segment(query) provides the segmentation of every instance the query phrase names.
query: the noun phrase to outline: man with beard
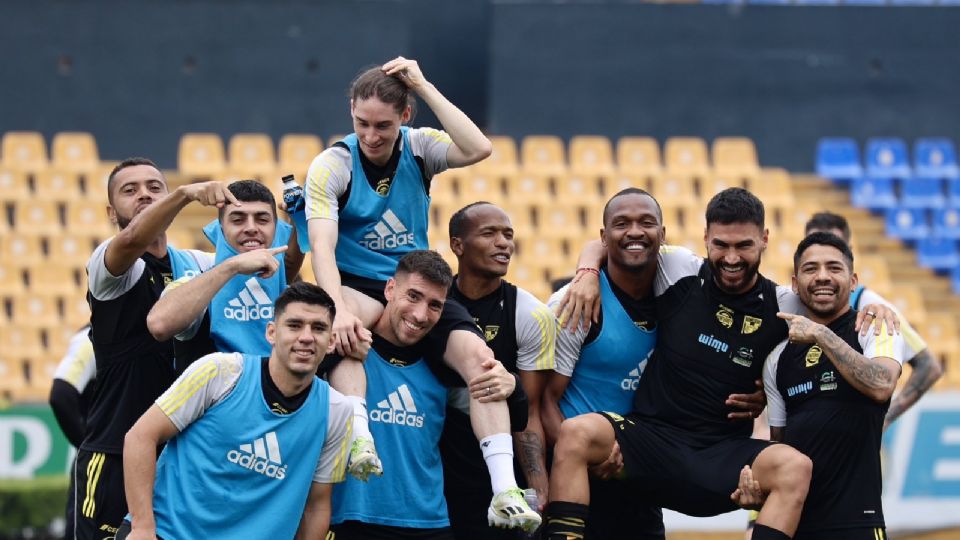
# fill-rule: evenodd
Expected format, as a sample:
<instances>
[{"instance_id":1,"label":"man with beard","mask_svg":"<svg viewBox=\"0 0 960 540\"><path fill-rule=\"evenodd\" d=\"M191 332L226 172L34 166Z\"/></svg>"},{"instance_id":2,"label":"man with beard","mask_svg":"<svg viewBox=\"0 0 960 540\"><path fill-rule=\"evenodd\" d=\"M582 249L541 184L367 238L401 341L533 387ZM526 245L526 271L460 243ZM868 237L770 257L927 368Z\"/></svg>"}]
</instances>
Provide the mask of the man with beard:
<instances>
[{"instance_id":1,"label":"man with beard","mask_svg":"<svg viewBox=\"0 0 960 540\"><path fill-rule=\"evenodd\" d=\"M510 219L503 210L487 202L475 202L455 212L449 222L450 246L458 261L458 272L447 296L465 307L482 331L487 344L508 371L518 376L524 392L514 392L507 401L510 407L511 427L517 449L516 460L529 488L535 489L542 506L546 502L547 484L543 430L540 419L540 400L547 377L554 366L556 320L549 308L531 294L503 279L515 250L514 233ZM483 503L492 497L489 474L471 428L469 413L469 393L467 388L452 388L448 399L447 414L440 446L444 467L444 489L454 536L459 540L476 539L480 540L519 538L520 532L489 527ZM527 400L518 399L526 393Z\"/></svg>"},{"instance_id":2,"label":"man with beard","mask_svg":"<svg viewBox=\"0 0 960 540\"><path fill-rule=\"evenodd\" d=\"M855 329L856 312L849 305L850 290L857 285L852 253L841 237L819 231L801 241L794 256L793 287L808 310L808 316L780 314L789 324L789 341L782 342L769 356L764 366L764 382L769 401L769 417L772 440L785 442L813 459L813 477L795 538L825 540L881 540L886 538L881 499L880 445L884 420L902 365L903 337L885 334L860 336Z\"/></svg>"},{"instance_id":3,"label":"man with beard","mask_svg":"<svg viewBox=\"0 0 960 540\"><path fill-rule=\"evenodd\" d=\"M779 311L799 312L798 298L759 275L758 270L767 239L762 202L743 188L731 188L718 193L707 205L705 238L708 256L697 268L694 263L657 298L659 342L638 385L631 414L586 414L564 422L556 448L544 536L551 540L565 539L583 534L589 500L588 467L605 461L617 443L623 453L624 473L637 486L636 495L653 504L696 516L716 515L737 508L734 494L742 470L749 465L767 497L754 533L755 540L791 538L797 526L810 479L811 464L808 458L788 446L750 439L751 424L728 422L730 399L730 395L748 393L762 374L762 361L786 335L786 324L775 316ZM874 312L887 316L888 310Z\"/></svg>"},{"instance_id":4,"label":"man with beard","mask_svg":"<svg viewBox=\"0 0 960 540\"><path fill-rule=\"evenodd\" d=\"M219 182L188 184L169 193L166 180L155 164L144 158L130 158L117 165L108 178L108 216L120 229L117 235L107 240L96 249L87 264L88 282L88 299L91 309L90 339L94 350L98 388L90 408L84 441L78 450L75 468L75 513L77 539L113 538L127 510L123 486L122 453L124 434L186 366L175 364L173 340L155 341L146 327L146 316L172 275L172 267L191 259L209 268L213 258L195 250L179 250L167 245L165 231L180 210L193 201L220 208L238 204L234 196Z\"/></svg>"}]
</instances>

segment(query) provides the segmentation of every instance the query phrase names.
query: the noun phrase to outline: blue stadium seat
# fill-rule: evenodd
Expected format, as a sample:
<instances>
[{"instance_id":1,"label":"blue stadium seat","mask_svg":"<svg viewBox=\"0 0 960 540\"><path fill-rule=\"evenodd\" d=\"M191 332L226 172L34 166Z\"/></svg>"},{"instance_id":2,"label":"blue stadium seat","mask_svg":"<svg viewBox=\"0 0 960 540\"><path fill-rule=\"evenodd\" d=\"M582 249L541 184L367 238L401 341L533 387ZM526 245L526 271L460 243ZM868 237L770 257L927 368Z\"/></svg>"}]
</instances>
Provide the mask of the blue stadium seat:
<instances>
[{"instance_id":1,"label":"blue stadium seat","mask_svg":"<svg viewBox=\"0 0 960 540\"><path fill-rule=\"evenodd\" d=\"M852 180L863 176L863 169L860 162L859 148L855 140L851 138L822 138L818 141L816 155L816 170L817 174L838 183L846 184Z\"/></svg>"},{"instance_id":2,"label":"blue stadium seat","mask_svg":"<svg viewBox=\"0 0 960 540\"><path fill-rule=\"evenodd\" d=\"M915 141L913 154L914 158L914 173L918 176L949 179L960 178L960 167L958 167L955 147L953 141L947 138L922 138Z\"/></svg>"},{"instance_id":3,"label":"blue stadium seat","mask_svg":"<svg viewBox=\"0 0 960 540\"><path fill-rule=\"evenodd\" d=\"M906 144L901 138L872 138L868 140L865 152L866 171L867 175L877 177L887 177L897 179L908 179L913 175L909 164Z\"/></svg>"},{"instance_id":4,"label":"blue stadium seat","mask_svg":"<svg viewBox=\"0 0 960 540\"><path fill-rule=\"evenodd\" d=\"M949 205L955 207L960 207L960 179L951 179L947 181L947 196Z\"/></svg>"},{"instance_id":5,"label":"blue stadium seat","mask_svg":"<svg viewBox=\"0 0 960 540\"><path fill-rule=\"evenodd\" d=\"M888 178L854 178L850 189L851 201L854 206L861 208L866 208L872 210L891 209L899 207L893 180Z\"/></svg>"},{"instance_id":6,"label":"blue stadium seat","mask_svg":"<svg viewBox=\"0 0 960 540\"><path fill-rule=\"evenodd\" d=\"M943 191L943 183L940 178L918 177L906 180L901 183L901 196L900 201L902 206L910 208L943 208L946 204L946 197Z\"/></svg>"},{"instance_id":7,"label":"blue stadium seat","mask_svg":"<svg viewBox=\"0 0 960 540\"><path fill-rule=\"evenodd\" d=\"M960 266L960 250L958 250L956 241L951 239L935 237L927 237L919 240L917 246L918 263L922 266L937 271L949 271L956 267Z\"/></svg>"},{"instance_id":8,"label":"blue stadium seat","mask_svg":"<svg viewBox=\"0 0 960 540\"><path fill-rule=\"evenodd\" d=\"M956 267L952 270L951 277L952 287L955 294L960 294L960 267Z\"/></svg>"},{"instance_id":9,"label":"blue stadium seat","mask_svg":"<svg viewBox=\"0 0 960 540\"><path fill-rule=\"evenodd\" d=\"M929 236L930 228L927 223L926 212L919 209L912 209L898 208L889 210L886 212L885 229L886 233L889 237L907 241L913 241Z\"/></svg>"},{"instance_id":10,"label":"blue stadium seat","mask_svg":"<svg viewBox=\"0 0 960 540\"><path fill-rule=\"evenodd\" d=\"M960 240L960 208L953 207L934 210L932 214L932 227L931 232L933 236Z\"/></svg>"}]
</instances>

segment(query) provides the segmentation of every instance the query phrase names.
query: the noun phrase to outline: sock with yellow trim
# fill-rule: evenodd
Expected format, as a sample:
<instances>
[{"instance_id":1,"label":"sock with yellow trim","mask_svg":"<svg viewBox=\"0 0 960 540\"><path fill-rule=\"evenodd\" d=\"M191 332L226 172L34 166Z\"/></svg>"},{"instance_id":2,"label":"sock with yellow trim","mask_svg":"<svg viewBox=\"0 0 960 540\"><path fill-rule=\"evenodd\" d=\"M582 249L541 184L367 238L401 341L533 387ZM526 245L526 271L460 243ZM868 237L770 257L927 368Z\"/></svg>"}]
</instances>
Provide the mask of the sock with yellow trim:
<instances>
[{"instance_id":1,"label":"sock with yellow trim","mask_svg":"<svg viewBox=\"0 0 960 540\"><path fill-rule=\"evenodd\" d=\"M561 501L555 501L549 503L545 509L545 518L541 536L542 540L580 540L584 539L586 521L588 514L588 506L583 504Z\"/></svg>"}]
</instances>

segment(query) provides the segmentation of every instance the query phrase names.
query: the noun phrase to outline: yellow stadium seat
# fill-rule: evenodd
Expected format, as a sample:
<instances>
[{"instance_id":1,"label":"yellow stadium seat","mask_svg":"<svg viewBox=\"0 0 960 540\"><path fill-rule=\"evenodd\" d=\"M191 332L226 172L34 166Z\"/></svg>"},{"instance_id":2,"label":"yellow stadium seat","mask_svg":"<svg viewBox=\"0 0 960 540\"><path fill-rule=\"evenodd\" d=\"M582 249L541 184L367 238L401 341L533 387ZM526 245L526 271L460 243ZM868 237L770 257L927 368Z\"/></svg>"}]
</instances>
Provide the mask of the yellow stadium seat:
<instances>
[{"instance_id":1,"label":"yellow stadium seat","mask_svg":"<svg viewBox=\"0 0 960 540\"><path fill-rule=\"evenodd\" d=\"M83 294L78 295L73 295L62 297L64 311L63 318L64 323L70 327L76 329L88 323L90 319L90 312L89 305Z\"/></svg>"},{"instance_id":2,"label":"yellow stadium seat","mask_svg":"<svg viewBox=\"0 0 960 540\"><path fill-rule=\"evenodd\" d=\"M767 209L791 209L795 206L795 202L790 175L784 168L765 168L760 170L759 175L753 179L748 179L746 187L762 201Z\"/></svg>"},{"instance_id":3,"label":"yellow stadium seat","mask_svg":"<svg viewBox=\"0 0 960 540\"><path fill-rule=\"evenodd\" d=\"M676 177L703 178L709 174L710 170L706 144L704 140L698 137L672 137L666 140L664 148L665 174Z\"/></svg>"},{"instance_id":4,"label":"yellow stadium seat","mask_svg":"<svg viewBox=\"0 0 960 540\"><path fill-rule=\"evenodd\" d=\"M523 171L549 175L563 175L567 170L563 142L559 137L542 135L540 136L526 136L521 143L521 153Z\"/></svg>"},{"instance_id":5,"label":"yellow stadium seat","mask_svg":"<svg viewBox=\"0 0 960 540\"><path fill-rule=\"evenodd\" d=\"M114 228L108 217L103 203L90 200L77 200L66 203L66 222L70 230L75 234L101 239L105 239L114 233Z\"/></svg>"},{"instance_id":6,"label":"yellow stadium seat","mask_svg":"<svg viewBox=\"0 0 960 540\"><path fill-rule=\"evenodd\" d=\"M602 194L604 203L611 197L624 189L631 188L638 188L647 191L651 191L651 177L649 176L619 172L613 176L604 180Z\"/></svg>"},{"instance_id":7,"label":"yellow stadium seat","mask_svg":"<svg viewBox=\"0 0 960 540\"><path fill-rule=\"evenodd\" d=\"M35 199L30 201L17 204L14 211L14 229L18 235L41 236L59 234L63 229L60 220L59 204L55 201Z\"/></svg>"},{"instance_id":8,"label":"yellow stadium seat","mask_svg":"<svg viewBox=\"0 0 960 540\"><path fill-rule=\"evenodd\" d=\"M501 208L505 211L510 219L514 232L515 238L521 239L530 237L535 234L536 228L534 222L534 215L536 211L541 206L534 204L529 204L520 201L502 205Z\"/></svg>"},{"instance_id":9,"label":"yellow stadium seat","mask_svg":"<svg viewBox=\"0 0 960 540\"><path fill-rule=\"evenodd\" d=\"M613 159L613 150L610 140L604 136L594 136L582 135L572 137L569 147L570 167L571 174L578 176L593 177L597 176L607 178L613 176L616 170Z\"/></svg>"},{"instance_id":10,"label":"yellow stadium seat","mask_svg":"<svg viewBox=\"0 0 960 540\"><path fill-rule=\"evenodd\" d=\"M922 335L933 353L939 357L955 355L960 353L960 330L957 326L957 320L950 312L932 312L927 314L926 322L922 330Z\"/></svg>"},{"instance_id":11,"label":"yellow stadium seat","mask_svg":"<svg viewBox=\"0 0 960 540\"><path fill-rule=\"evenodd\" d=\"M491 141L493 150L491 156L473 165L471 168L479 174L506 177L515 175L519 172L516 144L512 137L506 136L490 136L489 139Z\"/></svg>"},{"instance_id":12,"label":"yellow stadium seat","mask_svg":"<svg viewBox=\"0 0 960 540\"><path fill-rule=\"evenodd\" d=\"M85 177L84 184L86 198L107 204L108 199L107 186L110 174L119 162L102 162L100 167L93 173Z\"/></svg>"},{"instance_id":13,"label":"yellow stadium seat","mask_svg":"<svg viewBox=\"0 0 960 540\"><path fill-rule=\"evenodd\" d=\"M498 205L503 203L504 197L503 183L500 177L472 174L461 178L459 182L459 199L464 205L478 201L486 201Z\"/></svg>"},{"instance_id":14,"label":"yellow stadium seat","mask_svg":"<svg viewBox=\"0 0 960 540\"><path fill-rule=\"evenodd\" d=\"M723 176L715 173L701 178L700 185L700 198L705 204L715 195L726 189L733 187L744 187L743 181L738 178L729 176Z\"/></svg>"},{"instance_id":15,"label":"yellow stadium seat","mask_svg":"<svg viewBox=\"0 0 960 540\"><path fill-rule=\"evenodd\" d=\"M922 294L917 286L912 284L898 283L889 293L886 297L915 328L923 328L926 322L926 310L924 306Z\"/></svg>"},{"instance_id":16,"label":"yellow stadium seat","mask_svg":"<svg viewBox=\"0 0 960 540\"><path fill-rule=\"evenodd\" d=\"M39 236L15 235L11 234L0 237L0 258L8 265L22 267L27 267L41 264L44 260L44 252L42 242L42 238Z\"/></svg>"},{"instance_id":17,"label":"yellow stadium seat","mask_svg":"<svg viewBox=\"0 0 960 540\"><path fill-rule=\"evenodd\" d=\"M48 256L50 263L64 266L79 267L84 268L94 248L96 247L90 237L79 235L67 234L47 238Z\"/></svg>"},{"instance_id":18,"label":"yellow stadium seat","mask_svg":"<svg viewBox=\"0 0 960 540\"><path fill-rule=\"evenodd\" d=\"M579 210L574 207L554 205L540 207L537 213L538 219L536 232L538 236L550 238L573 239L581 239L584 233Z\"/></svg>"},{"instance_id":19,"label":"yellow stadium seat","mask_svg":"<svg viewBox=\"0 0 960 540\"><path fill-rule=\"evenodd\" d=\"M720 137L714 140L712 147L713 167L716 175L731 180L745 181L758 178L760 171L756 149L753 141L745 137Z\"/></svg>"},{"instance_id":20,"label":"yellow stadium seat","mask_svg":"<svg viewBox=\"0 0 960 540\"><path fill-rule=\"evenodd\" d=\"M332 147L334 144L339 142L347 136L347 134L335 134L328 137L327 142L327 148Z\"/></svg>"},{"instance_id":21,"label":"yellow stadium seat","mask_svg":"<svg viewBox=\"0 0 960 540\"><path fill-rule=\"evenodd\" d=\"M30 200L33 196L29 186L29 182L26 174L18 171L4 169L0 171L0 202L17 202ZM6 222L5 215L2 221Z\"/></svg>"},{"instance_id":22,"label":"yellow stadium seat","mask_svg":"<svg viewBox=\"0 0 960 540\"><path fill-rule=\"evenodd\" d=\"M323 151L323 141L317 136L312 134L284 134L279 141L278 170L281 177L288 174L294 174L301 183L306 175L312 160Z\"/></svg>"},{"instance_id":23,"label":"yellow stadium seat","mask_svg":"<svg viewBox=\"0 0 960 540\"><path fill-rule=\"evenodd\" d=\"M544 175L528 173L509 175L505 184L506 192L506 199L515 202L525 202L533 204L540 202L548 202L552 199L550 178ZM558 179L558 183L563 180Z\"/></svg>"},{"instance_id":24,"label":"yellow stadium seat","mask_svg":"<svg viewBox=\"0 0 960 540\"><path fill-rule=\"evenodd\" d=\"M82 296L86 290L86 282L80 280L75 267L49 263L31 267L28 272L29 280L28 291L32 294L37 295L70 296ZM82 277L86 278L85 272Z\"/></svg>"},{"instance_id":25,"label":"yellow stadium seat","mask_svg":"<svg viewBox=\"0 0 960 540\"><path fill-rule=\"evenodd\" d=\"M684 207L682 206L699 206L700 202L697 196L693 178L684 176L665 176L652 179L651 192L662 206Z\"/></svg>"},{"instance_id":26,"label":"yellow stadium seat","mask_svg":"<svg viewBox=\"0 0 960 540\"><path fill-rule=\"evenodd\" d=\"M273 179L277 166L272 139L268 135L256 133L238 133L231 137L228 144L230 174L240 179L258 179L269 185L274 182L280 182L279 178ZM306 169L299 173L300 178L305 177Z\"/></svg>"},{"instance_id":27,"label":"yellow stadium seat","mask_svg":"<svg viewBox=\"0 0 960 540\"><path fill-rule=\"evenodd\" d=\"M84 132L61 132L54 135L52 143L52 165L59 170L82 174L90 174L96 172L100 164L96 142L92 134Z\"/></svg>"},{"instance_id":28,"label":"yellow stadium seat","mask_svg":"<svg viewBox=\"0 0 960 540\"><path fill-rule=\"evenodd\" d=\"M663 169L659 146L656 140L651 137L641 137L627 136L620 138L617 144L617 167L621 174L629 175L649 179L662 175Z\"/></svg>"},{"instance_id":29,"label":"yellow stadium seat","mask_svg":"<svg viewBox=\"0 0 960 540\"><path fill-rule=\"evenodd\" d=\"M178 168L180 173L188 177L196 179L211 179L222 176L225 172L226 165L223 142L219 135L211 133L189 133L182 136L180 140L178 154Z\"/></svg>"},{"instance_id":30,"label":"yellow stadium seat","mask_svg":"<svg viewBox=\"0 0 960 540\"><path fill-rule=\"evenodd\" d=\"M50 169L37 173L34 177L34 195L37 199L63 202L83 199L84 195L79 176L77 174L60 169Z\"/></svg>"},{"instance_id":31,"label":"yellow stadium seat","mask_svg":"<svg viewBox=\"0 0 960 540\"><path fill-rule=\"evenodd\" d=\"M554 183L556 190L556 204L588 208L604 204L605 200L602 191L602 178L593 176L572 174L564 176L557 177Z\"/></svg>"},{"instance_id":32,"label":"yellow stadium seat","mask_svg":"<svg viewBox=\"0 0 960 540\"><path fill-rule=\"evenodd\" d=\"M458 266L457 258L450 247L449 242L439 242L429 247L439 253L442 257L450 266L454 273L456 273Z\"/></svg>"},{"instance_id":33,"label":"yellow stadium seat","mask_svg":"<svg viewBox=\"0 0 960 540\"><path fill-rule=\"evenodd\" d=\"M14 320L11 324L4 325L0 330L0 346L3 349L5 357L10 358L38 357L43 355L44 351L42 333L40 329L23 325Z\"/></svg>"},{"instance_id":34,"label":"yellow stadium seat","mask_svg":"<svg viewBox=\"0 0 960 540\"><path fill-rule=\"evenodd\" d=\"M452 170L448 170L435 175L430 182L430 189L429 194L431 198L431 205L439 204L446 206L453 206L459 204L460 200L459 193L459 184L461 179L461 175L455 174Z\"/></svg>"},{"instance_id":35,"label":"yellow stadium seat","mask_svg":"<svg viewBox=\"0 0 960 540\"><path fill-rule=\"evenodd\" d=\"M60 323L60 317L57 299L52 296L38 296L31 294L22 294L12 298L11 322L22 327L35 329L53 326Z\"/></svg>"},{"instance_id":36,"label":"yellow stadium seat","mask_svg":"<svg viewBox=\"0 0 960 540\"><path fill-rule=\"evenodd\" d=\"M512 283L527 290L543 301L549 296L549 277L545 268L531 263L514 260L510 264L506 279Z\"/></svg>"},{"instance_id":37,"label":"yellow stadium seat","mask_svg":"<svg viewBox=\"0 0 960 540\"><path fill-rule=\"evenodd\" d=\"M5 169L28 173L33 173L46 169L48 165L47 146L42 134L35 132L18 132L13 131L4 133L2 140L2 149L0 149L0 157L2 157L2 164Z\"/></svg>"},{"instance_id":38,"label":"yellow stadium seat","mask_svg":"<svg viewBox=\"0 0 960 540\"><path fill-rule=\"evenodd\" d=\"M892 280L889 268L885 258L880 255L862 255L854 260L854 269L857 274L860 283L874 290L886 298L892 287Z\"/></svg>"},{"instance_id":39,"label":"yellow stadium seat","mask_svg":"<svg viewBox=\"0 0 960 540\"><path fill-rule=\"evenodd\" d=\"M18 266L11 264L6 260L0 260L0 296L7 297L16 295L23 291L25 287L24 278L23 267Z\"/></svg>"},{"instance_id":40,"label":"yellow stadium seat","mask_svg":"<svg viewBox=\"0 0 960 540\"><path fill-rule=\"evenodd\" d=\"M540 266L544 268L566 268L567 255L563 240L556 238L543 237L537 235L524 238L518 238L517 242L516 259L531 266Z\"/></svg>"}]
</instances>

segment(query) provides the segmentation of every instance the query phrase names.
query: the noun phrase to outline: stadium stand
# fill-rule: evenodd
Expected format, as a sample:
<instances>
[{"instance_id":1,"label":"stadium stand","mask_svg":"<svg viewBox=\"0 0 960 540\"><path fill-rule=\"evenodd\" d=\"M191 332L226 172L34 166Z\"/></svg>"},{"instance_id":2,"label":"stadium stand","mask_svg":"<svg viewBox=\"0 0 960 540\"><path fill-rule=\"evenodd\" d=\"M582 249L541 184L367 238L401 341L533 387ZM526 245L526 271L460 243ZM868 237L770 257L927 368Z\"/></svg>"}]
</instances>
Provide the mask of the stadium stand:
<instances>
[{"instance_id":1,"label":"stadium stand","mask_svg":"<svg viewBox=\"0 0 960 540\"><path fill-rule=\"evenodd\" d=\"M866 175L873 177L883 177L904 180L910 179L913 173L908 161L906 144L902 139L891 137L885 138L872 138L867 141L865 153Z\"/></svg>"},{"instance_id":2,"label":"stadium stand","mask_svg":"<svg viewBox=\"0 0 960 540\"><path fill-rule=\"evenodd\" d=\"M100 164L98 149L93 135L85 132L61 132L54 135L52 142L52 153L51 157L52 167L57 170L82 175L95 174Z\"/></svg>"},{"instance_id":3,"label":"stadium stand","mask_svg":"<svg viewBox=\"0 0 960 540\"><path fill-rule=\"evenodd\" d=\"M223 175L226 170L226 162L223 142L219 135L210 133L189 133L181 136L178 153L178 169L181 174L191 179L208 179Z\"/></svg>"},{"instance_id":4,"label":"stadium stand","mask_svg":"<svg viewBox=\"0 0 960 540\"><path fill-rule=\"evenodd\" d=\"M312 161L323 149L323 142L318 136L310 134L285 134L280 139L278 146L278 155L277 176L281 177L288 174L293 174L298 180L302 182Z\"/></svg>"},{"instance_id":5,"label":"stadium stand","mask_svg":"<svg viewBox=\"0 0 960 540\"><path fill-rule=\"evenodd\" d=\"M883 178L868 177L853 179L850 188L852 204L857 207L875 210L895 209L899 206L894 181L890 178Z\"/></svg>"},{"instance_id":6,"label":"stadium stand","mask_svg":"<svg viewBox=\"0 0 960 540\"><path fill-rule=\"evenodd\" d=\"M919 177L937 178L946 179L960 178L960 168L958 168L955 146L949 138L920 138L914 142L914 172Z\"/></svg>"},{"instance_id":7,"label":"stadium stand","mask_svg":"<svg viewBox=\"0 0 960 540\"><path fill-rule=\"evenodd\" d=\"M4 133L0 147L0 155L2 159L1 163L4 169L25 173L35 173L46 169L49 165L46 142L41 134L36 132L20 132L13 131Z\"/></svg>"},{"instance_id":8,"label":"stadium stand","mask_svg":"<svg viewBox=\"0 0 960 540\"><path fill-rule=\"evenodd\" d=\"M255 179L263 181L273 177L277 169L277 164L274 151L273 143L268 135L256 133L238 133L231 137L228 144L229 163L227 176L239 179ZM307 169L303 169L303 174Z\"/></svg>"},{"instance_id":9,"label":"stadium stand","mask_svg":"<svg viewBox=\"0 0 960 540\"><path fill-rule=\"evenodd\" d=\"M855 140L848 138L823 138L818 141L815 164L815 170L818 175L842 184L848 183L854 179L862 177L864 172L860 161L859 148Z\"/></svg>"}]
</instances>

